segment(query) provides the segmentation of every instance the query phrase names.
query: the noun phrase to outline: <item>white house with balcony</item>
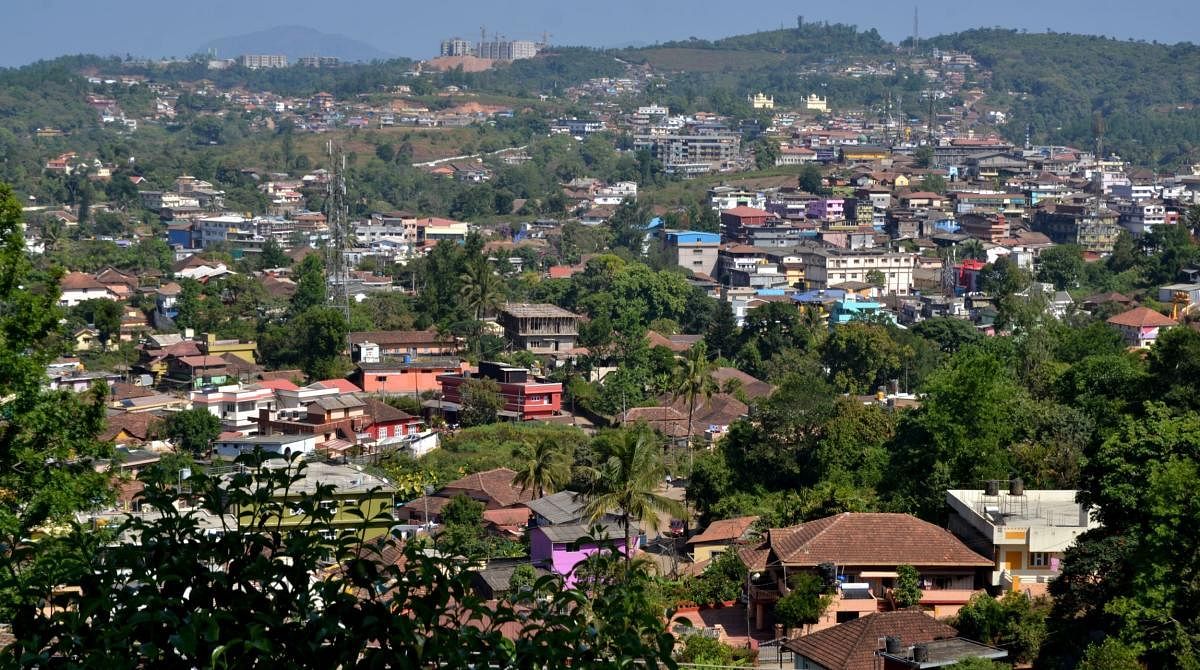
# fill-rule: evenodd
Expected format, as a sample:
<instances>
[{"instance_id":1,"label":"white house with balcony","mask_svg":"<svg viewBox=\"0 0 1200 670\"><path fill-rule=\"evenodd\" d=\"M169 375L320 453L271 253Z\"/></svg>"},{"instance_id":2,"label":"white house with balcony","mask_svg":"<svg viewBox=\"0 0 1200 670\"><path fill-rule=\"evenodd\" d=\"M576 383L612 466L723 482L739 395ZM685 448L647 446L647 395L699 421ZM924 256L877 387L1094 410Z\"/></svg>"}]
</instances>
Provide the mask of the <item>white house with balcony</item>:
<instances>
[{"instance_id":1,"label":"white house with balcony","mask_svg":"<svg viewBox=\"0 0 1200 670\"><path fill-rule=\"evenodd\" d=\"M1047 584L1061 572L1063 555L1079 535L1100 525L1095 519L1092 509L1076 502L1076 490L1025 490L1018 479L1002 487L996 482L981 490L948 490L945 498L951 511L948 529L976 552L995 558L991 585L1015 591L1026 591L1033 595L1044 594Z\"/></svg>"},{"instance_id":2,"label":"white house with balcony","mask_svg":"<svg viewBox=\"0 0 1200 670\"><path fill-rule=\"evenodd\" d=\"M276 397L273 389L256 385L246 385L235 384L193 391L190 398L193 408L206 410L221 420L223 431L240 433L244 435L255 435L258 431L257 419L261 409L273 410L276 406Z\"/></svg>"}]
</instances>

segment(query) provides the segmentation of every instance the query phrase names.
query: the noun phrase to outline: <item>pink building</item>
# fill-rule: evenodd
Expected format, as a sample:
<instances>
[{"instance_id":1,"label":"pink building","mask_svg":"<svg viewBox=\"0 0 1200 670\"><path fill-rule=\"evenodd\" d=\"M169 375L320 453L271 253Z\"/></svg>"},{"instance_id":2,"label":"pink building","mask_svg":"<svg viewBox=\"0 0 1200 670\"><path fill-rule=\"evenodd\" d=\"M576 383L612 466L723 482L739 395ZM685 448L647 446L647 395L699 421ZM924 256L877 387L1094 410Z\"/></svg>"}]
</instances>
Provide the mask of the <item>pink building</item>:
<instances>
[{"instance_id":1,"label":"pink building","mask_svg":"<svg viewBox=\"0 0 1200 670\"><path fill-rule=\"evenodd\" d=\"M831 220L845 219L845 214L844 210L845 202L843 199L820 199L811 201L807 205L807 218L814 218Z\"/></svg>"},{"instance_id":2,"label":"pink building","mask_svg":"<svg viewBox=\"0 0 1200 670\"><path fill-rule=\"evenodd\" d=\"M532 513L529 529L531 562L564 577L567 588L575 585L575 569L590 556L605 548L624 554L638 549L636 535L631 538L631 547L624 547L624 531L615 516L607 515L597 524L590 523L583 512L583 504L572 491L562 491L525 503Z\"/></svg>"},{"instance_id":3,"label":"pink building","mask_svg":"<svg viewBox=\"0 0 1200 670\"><path fill-rule=\"evenodd\" d=\"M478 373L473 376L467 373L438 375L437 379L442 388L443 400L449 405L462 405L461 385L472 379L491 379L498 384L503 404L500 414L503 418L518 421L545 419L558 414L561 410L562 384L532 380L527 369L493 362L480 362Z\"/></svg>"},{"instance_id":4,"label":"pink building","mask_svg":"<svg viewBox=\"0 0 1200 670\"><path fill-rule=\"evenodd\" d=\"M1178 325L1178 322L1168 317L1146 307L1138 307L1112 317L1106 321L1117 328L1128 346L1139 348L1148 348L1153 345L1159 335L1161 330Z\"/></svg>"}]
</instances>

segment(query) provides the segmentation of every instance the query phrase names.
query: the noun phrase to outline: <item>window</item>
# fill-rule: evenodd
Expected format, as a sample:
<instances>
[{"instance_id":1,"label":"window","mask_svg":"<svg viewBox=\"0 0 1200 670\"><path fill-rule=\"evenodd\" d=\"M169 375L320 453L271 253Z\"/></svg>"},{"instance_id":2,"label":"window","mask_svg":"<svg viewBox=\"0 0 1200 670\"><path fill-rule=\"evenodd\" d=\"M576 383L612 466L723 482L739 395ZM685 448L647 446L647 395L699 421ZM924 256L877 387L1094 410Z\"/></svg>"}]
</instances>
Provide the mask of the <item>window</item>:
<instances>
[{"instance_id":1,"label":"window","mask_svg":"<svg viewBox=\"0 0 1200 670\"><path fill-rule=\"evenodd\" d=\"M376 382L381 383L386 383L388 377L384 376L377 376L376 378Z\"/></svg>"},{"instance_id":2,"label":"window","mask_svg":"<svg viewBox=\"0 0 1200 670\"><path fill-rule=\"evenodd\" d=\"M1049 563L1047 552L1031 552L1030 559L1030 567L1047 567Z\"/></svg>"}]
</instances>

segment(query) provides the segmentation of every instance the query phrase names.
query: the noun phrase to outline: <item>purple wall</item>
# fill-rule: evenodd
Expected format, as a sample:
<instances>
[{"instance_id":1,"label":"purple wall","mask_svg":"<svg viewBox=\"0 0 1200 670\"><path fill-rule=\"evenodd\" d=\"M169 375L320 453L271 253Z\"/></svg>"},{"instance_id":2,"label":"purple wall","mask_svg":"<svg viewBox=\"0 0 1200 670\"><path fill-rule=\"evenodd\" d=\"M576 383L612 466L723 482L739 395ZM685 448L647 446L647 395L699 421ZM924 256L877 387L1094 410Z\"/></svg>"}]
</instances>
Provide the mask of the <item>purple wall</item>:
<instances>
[{"instance_id":1,"label":"purple wall","mask_svg":"<svg viewBox=\"0 0 1200 670\"><path fill-rule=\"evenodd\" d=\"M565 585L568 589L574 586L575 579L572 573L577 565L598 550L598 546L593 543L580 544L577 551L570 551L571 543L552 543L540 528L533 528L530 532L530 545L531 563L549 564L551 571L565 577ZM620 547L621 538L616 538L616 544L620 552L624 554ZM632 543L636 538L631 538Z\"/></svg>"}]
</instances>

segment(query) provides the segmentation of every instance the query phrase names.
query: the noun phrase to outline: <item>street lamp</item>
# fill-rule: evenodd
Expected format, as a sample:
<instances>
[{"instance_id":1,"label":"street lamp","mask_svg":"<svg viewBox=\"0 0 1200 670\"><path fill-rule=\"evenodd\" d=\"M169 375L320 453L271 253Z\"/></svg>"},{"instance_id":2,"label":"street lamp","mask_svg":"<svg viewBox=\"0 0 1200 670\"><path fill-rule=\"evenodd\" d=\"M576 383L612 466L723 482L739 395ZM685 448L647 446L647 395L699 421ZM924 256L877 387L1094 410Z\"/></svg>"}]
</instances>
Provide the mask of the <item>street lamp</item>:
<instances>
[{"instance_id":1,"label":"street lamp","mask_svg":"<svg viewBox=\"0 0 1200 670\"><path fill-rule=\"evenodd\" d=\"M752 580L756 580L761 577L761 573L757 572L752 574L748 572L746 584L746 614L747 636L747 648L751 649L751 626L750 622L751 618L750 614L751 604L751 588Z\"/></svg>"}]
</instances>

